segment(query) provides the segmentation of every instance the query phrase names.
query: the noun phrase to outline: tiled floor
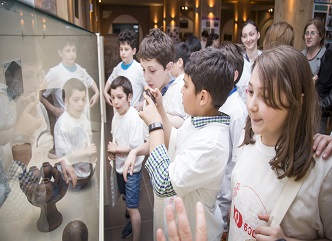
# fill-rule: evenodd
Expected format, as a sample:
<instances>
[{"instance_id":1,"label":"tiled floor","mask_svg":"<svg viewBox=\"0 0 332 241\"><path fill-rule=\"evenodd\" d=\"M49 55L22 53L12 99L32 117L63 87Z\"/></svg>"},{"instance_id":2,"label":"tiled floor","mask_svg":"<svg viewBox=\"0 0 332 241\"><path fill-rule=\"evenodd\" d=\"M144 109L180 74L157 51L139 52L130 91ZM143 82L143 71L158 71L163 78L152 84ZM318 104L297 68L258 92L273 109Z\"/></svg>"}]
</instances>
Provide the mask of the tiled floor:
<instances>
[{"instance_id":1,"label":"tiled floor","mask_svg":"<svg viewBox=\"0 0 332 241\"><path fill-rule=\"evenodd\" d=\"M149 176L145 168L143 166L142 171L141 190L139 204L139 212L140 210L142 224L141 225L141 240L148 241L153 241L153 232L152 234L153 226L153 192L149 182ZM114 207L111 207L111 205L104 206L104 237L105 241L114 241L123 240L120 236L123 229L129 220L125 218L125 202L120 195ZM130 236L127 240L133 240Z\"/></svg>"},{"instance_id":2,"label":"tiled floor","mask_svg":"<svg viewBox=\"0 0 332 241\"><path fill-rule=\"evenodd\" d=\"M141 225L141 241L153 241L153 191L149 180L149 176L145 168L143 162L142 173L141 186L141 190L139 204L139 212L140 210L142 224ZM104 241L117 241L124 240L121 237L121 233L123 229L129 220L125 218L125 211L126 207L125 202L120 195L114 207L111 206L111 204L104 207ZM107 110L107 118L108 122L105 128L105 141L106 145L111 138L110 131L112 115L113 115L113 111L108 105ZM132 241L132 236L125 240ZM108 193L110 201L111 199L111 194ZM107 174L109 175L109 169ZM107 177L109 181L109 176Z\"/></svg>"}]
</instances>

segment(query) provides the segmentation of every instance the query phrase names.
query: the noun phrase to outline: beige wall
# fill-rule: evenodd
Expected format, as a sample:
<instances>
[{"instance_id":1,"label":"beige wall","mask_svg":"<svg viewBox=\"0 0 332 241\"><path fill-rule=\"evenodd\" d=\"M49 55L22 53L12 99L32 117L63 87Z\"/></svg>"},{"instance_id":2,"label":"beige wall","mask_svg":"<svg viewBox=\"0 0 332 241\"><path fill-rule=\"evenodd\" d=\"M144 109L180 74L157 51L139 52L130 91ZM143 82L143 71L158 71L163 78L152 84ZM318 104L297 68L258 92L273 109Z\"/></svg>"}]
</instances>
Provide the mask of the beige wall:
<instances>
[{"instance_id":1,"label":"beige wall","mask_svg":"<svg viewBox=\"0 0 332 241\"><path fill-rule=\"evenodd\" d=\"M308 1L298 0L275 0L275 5L274 24L281 21L285 21L293 26L295 36L294 41L294 47L297 49L301 49L305 48L304 42L302 38L302 35L305 24L312 18L313 2L312 0Z\"/></svg>"}]
</instances>

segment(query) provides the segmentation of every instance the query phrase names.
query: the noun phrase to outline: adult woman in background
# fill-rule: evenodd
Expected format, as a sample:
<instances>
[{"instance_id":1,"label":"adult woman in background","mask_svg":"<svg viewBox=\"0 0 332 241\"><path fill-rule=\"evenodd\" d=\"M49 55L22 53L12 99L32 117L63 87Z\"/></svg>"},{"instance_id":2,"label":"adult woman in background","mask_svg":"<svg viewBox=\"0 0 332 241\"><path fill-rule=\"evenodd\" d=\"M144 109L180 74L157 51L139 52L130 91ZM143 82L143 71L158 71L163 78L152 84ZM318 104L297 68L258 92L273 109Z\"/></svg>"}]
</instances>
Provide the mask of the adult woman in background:
<instances>
[{"instance_id":1,"label":"adult woman in background","mask_svg":"<svg viewBox=\"0 0 332 241\"><path fill-rule=\"evenodd\" d=\"M316 82L318 79L318 75L317 75L319 71L321 63L321 60L324 54L326 49L324 45L324 41L325 31L324 23L321 20L317 19L312 19L304 26L303 37L302 35L304 42L305 40L306 49L302 50L302 52L306 57L310 65L311 71L312 71L313 79Z\"/></svg>"},{"instance_id":2,"label":"adult woman in background","mask_svg":"<svg viewBox=\"0 0 332 241\"><path fill-rule=\"evenodd\" d=\"M258 41L260 38L260 34L259 29L255 22L253 20L249 19L243 24L243 25L241 33L241 40L245 48L245 50L243 53L244 63L242 75L238 83L237 84L237 89L242 99L246 102L247 95L246 92L251 75L251 67L253 62L261 53L262 52L258 50Z\"/></svg>"},{"instance_id":3,"label":"adult woman in background","mask_svg":"<svg viewBox=\"0 0 332 241\"><path fill-rule=\"evenodd\" d=\"M331 65L330 61L323 61L326 49L324 45L325 29L324 24L321 20L317 19L312 19L304 26L303 37L304 41L307 48L301 51L306 57L310 65L311 70L313 78L313 81L315 81L316 87L320 100L324 99L330 92L332 88L332 82L330 76L331 70L330 72ZM319 130L319 133L325 134L328 118L330 116L330 112L323 108Z\"/></svg>"}]
</instances>

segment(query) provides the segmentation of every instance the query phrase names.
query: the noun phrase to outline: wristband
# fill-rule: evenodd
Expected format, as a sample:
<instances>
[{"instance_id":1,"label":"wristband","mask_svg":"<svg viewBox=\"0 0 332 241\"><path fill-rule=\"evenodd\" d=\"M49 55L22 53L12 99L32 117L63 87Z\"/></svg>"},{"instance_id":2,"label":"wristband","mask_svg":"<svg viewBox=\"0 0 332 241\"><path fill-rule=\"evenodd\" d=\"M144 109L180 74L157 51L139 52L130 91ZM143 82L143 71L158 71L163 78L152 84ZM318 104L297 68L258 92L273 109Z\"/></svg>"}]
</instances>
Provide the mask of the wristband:
<instances>
[{"instance_id":1,"label":"wristband","mask_svg":"<svg viewBox=\"0 0 332 241\"><path fill-rule=\"evenodd\" d=\"M162 129L163 131L163 127L162 123L158 122L154 122L156 123L153 123L148 126L149 130L149 134L150 133L155 130Z\"/></svg>"}]
</instances>

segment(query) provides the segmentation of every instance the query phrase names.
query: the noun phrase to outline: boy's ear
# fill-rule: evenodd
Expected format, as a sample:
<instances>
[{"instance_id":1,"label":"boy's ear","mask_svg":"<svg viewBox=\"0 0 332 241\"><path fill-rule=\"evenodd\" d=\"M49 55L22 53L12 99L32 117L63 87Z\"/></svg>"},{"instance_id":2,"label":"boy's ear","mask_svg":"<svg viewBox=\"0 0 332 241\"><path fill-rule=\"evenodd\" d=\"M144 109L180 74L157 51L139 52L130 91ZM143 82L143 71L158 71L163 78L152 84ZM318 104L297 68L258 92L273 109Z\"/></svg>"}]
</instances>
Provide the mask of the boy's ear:
<instances>
[{"instance_id":1,"label":"boy's ear","mask_svg":"<svg viewBox=\"0 0 332 241\"><path fill-rule=\"evenodd\" d=\"M133 96L132 93L129 93L128 98L129 103L131 101Z\"/></svg>"},{"instance_id":2,"label":"boy's ear","mask_svg":"<svg viewBox=\"0 0 332 241\"><path fill-rule=\"evenodd\" d=\"M179 58L177 62L178 62L178 65L182 68L184 68L183 63L184 65L183 59L181 58Z\"/></svg>"},{"instance_id":3,"label":"boy's ear","mask_svg":"<svg viewBox=\"0 0 332 241\"><path fill-rule=\"evenodd\" d=\"M201 106L205 106L210 104L212 100L211 97L210 93L207 91L203 89L199 94L200 102L199 101L200 105Z\"/></svg>"},{"instance_id":4,"label":"boy's ear","mask_svg":"<svg viewBox=\"0 0 332 241\"><path fill-rule=\"evenodd\" d=\"M166 66L166 70L169 71L171 70L174 64L171 60Z\"/></svg>"},{"instance_id":5,"label":"boy's ear","mask_svg":"<svg viewBox=\"0 0 332 241\"><path fill-rule=\"evenodd\" d=\"M234 81L233 79L234 83L238 77L239 73L236 69L234 75Z\"/></svg>"},{"instance_id":6,"label":"boy's ear","mask_svg":"<svg viewBox=\"0 0 332 241\"><path fill-rule=\"evenodd\" d=\"M62 50L58 49L58 54L62 59Z\"/></svg>"},{"instance_id":7,"label":"boy's ear","mask_svg":"<svg viewBox=\"0 0 332 241\"><path fill-rule=\"evenodd\" d=\"M134 56L136 53L137 49L135 48L133 48L133 50Z\"/></svg>"}]
</instances>

